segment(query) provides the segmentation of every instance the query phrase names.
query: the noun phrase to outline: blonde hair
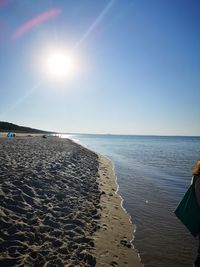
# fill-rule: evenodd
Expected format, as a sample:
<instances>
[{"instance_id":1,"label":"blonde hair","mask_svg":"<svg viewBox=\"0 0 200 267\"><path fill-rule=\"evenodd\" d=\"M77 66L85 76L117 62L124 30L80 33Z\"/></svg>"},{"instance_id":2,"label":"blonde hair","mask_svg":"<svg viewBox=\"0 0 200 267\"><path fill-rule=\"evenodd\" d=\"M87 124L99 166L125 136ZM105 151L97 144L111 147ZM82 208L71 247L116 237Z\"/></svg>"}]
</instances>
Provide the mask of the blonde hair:
<instances>
[{"instance_id":1,"label":"blonde hair","mask_svg":"<svg viewBox=\"0 0 200 267\"><path fill-rule=\"evenodd\" d=\"M192 174L193 176L196 175L200 175L200 159L199 159L196 164L193 170Z\"/></svg>"}]
</instances>

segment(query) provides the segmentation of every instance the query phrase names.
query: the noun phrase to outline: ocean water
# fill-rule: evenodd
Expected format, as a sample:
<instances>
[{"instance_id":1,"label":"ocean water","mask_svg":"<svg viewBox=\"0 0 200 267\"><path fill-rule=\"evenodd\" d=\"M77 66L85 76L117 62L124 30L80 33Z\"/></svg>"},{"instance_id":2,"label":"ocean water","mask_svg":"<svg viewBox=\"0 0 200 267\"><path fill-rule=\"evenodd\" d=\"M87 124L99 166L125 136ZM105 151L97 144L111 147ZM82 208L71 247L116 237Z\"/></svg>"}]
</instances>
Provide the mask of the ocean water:
<instances>
[{"instance_id":1,"label":"ocean water","mask_svg":"<svg viewBox=\"0 0 200 267\"><path fill-rule=\"evenodd\" d=\"M119 194L123 197L124 201L123 205L127 211L131 216L133 222L136 226L135 237L133 243L140 255L145 267L187 267L191 266L197 250L198 242L189 234L187 230L176 217L173 212L189 186L191 181L191 176L192 170L196 162L200 157L200 137L175 137L153 136L131 136L109 135L98 135L77 134L69 137L108 157L112 160L114 164L119 186Z\"/></svg>"}]
</instances>

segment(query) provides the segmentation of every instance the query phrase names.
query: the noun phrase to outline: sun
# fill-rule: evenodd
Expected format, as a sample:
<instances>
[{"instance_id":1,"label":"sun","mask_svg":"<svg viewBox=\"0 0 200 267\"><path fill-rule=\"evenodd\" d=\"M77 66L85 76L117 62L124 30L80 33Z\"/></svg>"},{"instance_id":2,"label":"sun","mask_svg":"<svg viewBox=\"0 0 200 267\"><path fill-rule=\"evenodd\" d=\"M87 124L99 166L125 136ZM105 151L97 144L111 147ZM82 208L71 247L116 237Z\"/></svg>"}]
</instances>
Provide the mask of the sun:
<instances>
[{"instance_id":1,"label":"sun","mask_svg":"<svg viewBox=\"0 0 200 267\"><path fill-rule=\"evenodd\" d=\"M50 78L57 80L63 80L67 79L73 74L74 70L74 65L75 61L73 57L73 56L68 53L63 49L54 49L49 51L45 54L44 63L44 68L46 75Z\"/></svg>"}]
</instances>

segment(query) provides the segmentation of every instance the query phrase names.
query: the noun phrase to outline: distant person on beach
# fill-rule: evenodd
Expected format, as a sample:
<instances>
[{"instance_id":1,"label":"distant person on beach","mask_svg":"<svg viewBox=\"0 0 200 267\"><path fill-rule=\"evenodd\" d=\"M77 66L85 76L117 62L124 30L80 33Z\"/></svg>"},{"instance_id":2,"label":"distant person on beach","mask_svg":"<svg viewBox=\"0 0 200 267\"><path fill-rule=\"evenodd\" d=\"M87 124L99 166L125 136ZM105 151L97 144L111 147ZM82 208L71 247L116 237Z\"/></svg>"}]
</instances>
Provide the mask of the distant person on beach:
<instances>
[{"instance_id":1,"label":"distant person on beach","mask_svg":"<svg viewBox=\"0 0 200 267\"><path fill-rule=\"evenodd\" d=\"M192 175L193 173L193 180L195 184L195 190L196 198L199 206L200 208L200 160L198 160L197 164L195 166ZM199 241L198 254L195 261L193 266L196 267L200 267L200 225L199 227L199 233L198 235Z\"/></svg>"}]
</instances>

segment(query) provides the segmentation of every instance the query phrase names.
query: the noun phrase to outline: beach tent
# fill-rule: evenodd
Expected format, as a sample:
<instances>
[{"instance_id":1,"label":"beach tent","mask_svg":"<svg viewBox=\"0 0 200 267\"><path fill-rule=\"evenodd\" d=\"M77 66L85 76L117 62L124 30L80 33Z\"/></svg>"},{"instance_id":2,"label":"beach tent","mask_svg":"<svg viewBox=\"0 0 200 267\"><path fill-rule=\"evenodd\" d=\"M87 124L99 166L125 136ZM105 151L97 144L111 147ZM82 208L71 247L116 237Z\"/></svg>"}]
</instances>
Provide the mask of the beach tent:
<instances>
[{"instance_id":1,"label":"beach tent","mask_svg":"<svg viewBox=\"0 0 200 267\"><path fill-rule=\"evenodd\" d=\"M15 137L15 133L11 132L8 132L7 137Z\"/></svg>"}]
</instances>

